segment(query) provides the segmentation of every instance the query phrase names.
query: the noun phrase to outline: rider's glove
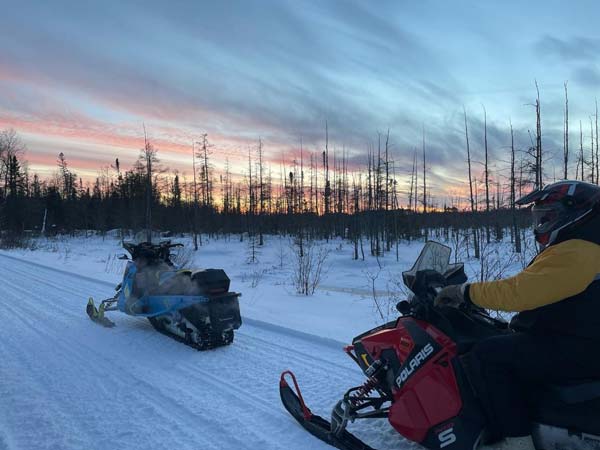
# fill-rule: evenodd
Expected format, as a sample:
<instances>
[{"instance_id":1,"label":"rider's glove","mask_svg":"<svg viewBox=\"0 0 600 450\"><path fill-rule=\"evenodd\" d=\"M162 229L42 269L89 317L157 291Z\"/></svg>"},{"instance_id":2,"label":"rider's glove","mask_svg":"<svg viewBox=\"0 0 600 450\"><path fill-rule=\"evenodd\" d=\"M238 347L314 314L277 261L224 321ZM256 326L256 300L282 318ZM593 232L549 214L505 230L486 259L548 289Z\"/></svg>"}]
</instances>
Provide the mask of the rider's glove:
<instances>
[{"instance_id":1,"label":"rider's glove","mask_svg":"<svg viewBox=\"0 0 600 450\"><path fill-rule=\"evenodd\" d=\"M467 284L463 284L461 285L451 285L443 288L437 295L434 301L434 306L446 306L450 307L459 308L462 304L470 302L465 295L465 291Z\"/></svg>"}]
</instances>

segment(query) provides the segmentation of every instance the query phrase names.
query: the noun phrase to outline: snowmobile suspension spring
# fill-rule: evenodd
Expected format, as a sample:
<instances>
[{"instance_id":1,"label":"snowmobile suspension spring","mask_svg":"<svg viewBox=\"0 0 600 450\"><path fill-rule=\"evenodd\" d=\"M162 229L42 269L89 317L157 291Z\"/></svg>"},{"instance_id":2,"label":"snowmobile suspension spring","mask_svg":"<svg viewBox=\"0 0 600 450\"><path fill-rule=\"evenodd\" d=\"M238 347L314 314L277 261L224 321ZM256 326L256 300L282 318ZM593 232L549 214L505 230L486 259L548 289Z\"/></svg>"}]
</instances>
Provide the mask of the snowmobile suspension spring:
<instances>
[{"instance_id":1,"label":"snowmobile suspension spring","mask_svg":"<svg viewBox=\"0 0 600 450\"><path fill-rule=\"evenodd\" d=\"M357 406L364 402L364 397L367 397L376 387L379 381L376 377L372 376L371 375L361 387L357 389L356 393L351 397L351 401Z\"/></svg>"}]
</instances>

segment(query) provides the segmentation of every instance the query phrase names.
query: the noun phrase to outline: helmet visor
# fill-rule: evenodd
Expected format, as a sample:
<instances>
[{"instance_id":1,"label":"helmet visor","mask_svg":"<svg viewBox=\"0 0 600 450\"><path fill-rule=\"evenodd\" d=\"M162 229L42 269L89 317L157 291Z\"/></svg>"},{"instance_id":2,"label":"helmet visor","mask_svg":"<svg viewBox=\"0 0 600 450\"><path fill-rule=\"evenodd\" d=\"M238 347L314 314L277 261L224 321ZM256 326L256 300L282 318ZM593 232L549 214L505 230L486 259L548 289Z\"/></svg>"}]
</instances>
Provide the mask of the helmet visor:
<instances>
[{"instance_id":1,"label":"helmet visor","mask_svg":"<svg viewBox=\"0 0 600 450\"><path fill-rule=\"evenodd\" d=\"M548 233L557 228L566 217L565 207L560 203L554 202L549 204L535 204L532 209L532 218L535 231L540 234Z\"/></svg>"}]
</instances>

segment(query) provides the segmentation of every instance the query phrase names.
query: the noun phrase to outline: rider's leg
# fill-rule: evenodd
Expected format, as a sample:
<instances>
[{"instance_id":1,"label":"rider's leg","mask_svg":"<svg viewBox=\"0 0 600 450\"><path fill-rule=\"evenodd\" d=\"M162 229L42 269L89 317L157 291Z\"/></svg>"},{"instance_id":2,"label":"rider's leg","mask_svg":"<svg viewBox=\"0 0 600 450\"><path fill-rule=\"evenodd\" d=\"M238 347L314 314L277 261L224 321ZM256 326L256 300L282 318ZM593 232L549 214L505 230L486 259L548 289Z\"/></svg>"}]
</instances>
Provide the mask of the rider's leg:
<instances>
[{"instance_id":1,"label":"rider's leg","mask_svg":"<svg viewBox=\"0 0 600 450\"><path fill-rule=\"evenodd\" d=\"M549 383L596 376L600 373L600 363L589 356L597 350L596 343L581 338L566 336L543 336L520 333L491 337L480 342L474 347L469 356L469 366L473 373L473 384L483 403L488 414L489 425L493 434L504 437L511 436L524 436L530 433L530 409L528 402L532 390L541 383Z\"/></svg>"}]
</instances>

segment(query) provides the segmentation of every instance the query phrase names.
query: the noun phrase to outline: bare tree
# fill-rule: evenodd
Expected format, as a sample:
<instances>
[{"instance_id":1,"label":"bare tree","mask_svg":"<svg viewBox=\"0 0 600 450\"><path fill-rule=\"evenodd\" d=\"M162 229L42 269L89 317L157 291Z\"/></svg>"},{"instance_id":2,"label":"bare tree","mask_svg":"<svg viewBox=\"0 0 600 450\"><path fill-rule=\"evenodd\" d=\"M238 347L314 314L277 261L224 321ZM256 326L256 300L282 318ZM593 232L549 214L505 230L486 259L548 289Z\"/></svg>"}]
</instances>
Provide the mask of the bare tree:
<instances>
[{"instance_id":1,"label":"bare tree","mask_svg":"<svg viewBox=\"0 0 600 450\"><path fill-rule=\"evenodd\" d=\"M469 185L470 199L471 213L474 214L476 210L476 205L474 197L473 189L473 185L471 163L471 158L469 141L468 126L466 110L463 105L465 128L466 149L467 151L468 173ZM478 258L480 257L479 244L479 240L477 234L477 228L473 226L473 240L475 257Z\"/></svg>"},{"instance_id":2,"label":"bare tree","mask_svg":"<svg viewBox=\"0 0 600 450\"><path fill-rule=\"evenodd\" d=\"M580 166L581 170L581 181L585 180L584 179L584 171L585 161L583 149L583 142L582 123L580 119L580 156L578 162L578 169Z\"/></svg>"},{"instance_id":3,"label":"bare tree","mask_svg":"<svg viewBox=\"0 0 600 450\"><path fill-rule=\"evenodd\" d=\"M264 168L263 157L263 151L262 140L263 139L259 138L258 147L258 178L259 200L259 213L263 214L265 210L265 193L263 177ZM262 235L261 238L262 241Z\"/></svg>"},{"instance_id":4,"label":"bare tree","mask_svg":"<svg viewBox=\"0 0 600 450\"><path fill-rule=\"evenodd\" d=\"M213 200L212 195L211 167L209 163L209 154L210 154L208 141L206 133L202 134L202 139L199 143L201 146L199 150L198 156L202 162L200 170L200 188L202 199L202 205L205 207L212 207Z\"/></svg>"},{"instance_id":5,"label":"bare tree","mask_svg":"<svg viewBox=\"0 0 600 450\"><path fill-rule=\"evenodd\" d=\"M331 188L330 184L329 173L329 160L328 137L328 124L326 120L326 137L325 150L323 153L323 163L325 175L324 200L324 211L326 215L330 213Z\"/></svg>"},{"instance_id":6,"label":"bare tree","mask_svg":"<svg viewBox=\"0 0 600 450\"><path fill-rule=\"evenodd\" d=\"M389 142L390 132L388 127L385 145L385 169L386 173L385 178L385 211L389 210L389 188L390 184L389 169Z\"/></svg>"},{"instance_id":7,"label":"bare tree","mask_svg":"<svg viewBox=\"0 0 600 450\"><path fill-rule=\"evenodd\" d=\"M4 182L4 192L6 192L8 187L8 181L9 165L12 157L17 156L17 157L24 152L25 146L14 129L7 129L0 132L0 177Z\"/></svg>"},{"instance_id":8,"label":"bare tree","mask_svg":"<svg viewBox=\"0 0 600 450\"><path fill-rule=\"evenodd\" d=\"M192 142L193 177L193 207L192 230L194 251L198 251L198 240L197 225L198 217L197 219L198 201L197 179L196 174L195 151L195 142Z\"/></svg>"},{"instance_id":9,"label":"bare tree","mask_svg":"<svg viewBox=\"0 0 600 450\"><path fill-rule=\"evenodd\" d=\"M317 245L313 240L309 239L302 241L297 239L293 245L294 265L293 281L297 294L308 295L312 295L320 284L321 278L325 270L325 263L329 253L329 249L321 245Z\"/></svg>"},{"instance_id":10,"label":"bare tree","mask_svg":"<svg viewBox=\"0 0 600 450\"><path fill-rule=\"evenodd\" d=\"M600 175L599 146L598 123L598 103L596 98L595 100L595 134L596 138L595 159L595 163L596 167L595 172L596 178L595 183L598 184L600 179Z\"/></svg>"},{"instance_id":11,"label":"bare tree","mask_svg":"<svg viewBox=\"0 0 600 450\"><path fill-rule=\"evenodd\" d=\"M564 146L563 150L564 166L564 171L563 178L568 180L568 173L569 151L569 132L568 109L568 98L567 81L564 82L565 98L565 108L564 131Z\"/></svg>"},{"instance_id":12,"label":"bare tree","mask_svg":"<svg viewBox=\"0 0 600 450\"><path fill-rule=\"evenodd\" d=\"M413 157L413 161L410 180L409 196L408 201L409 199L409 211L413 211L413 200L415 197L414 191L415 189L415 183L416 161L416 152L414 152Z\"/></svg>"},{"instance_id":13,"label":"bare tree","mask_svg":"<svg viewBox=\"0 0 600 450\"><path fill-rule=\"evenodd\" d=\"M537 169L535 187L539 189L543 188L543 165L542 140L541 117L541 107L538 84L536 79L535 83L537 95L535 106L536 108L536 165Z\"/></svg>"},{"instance_id":14,"label":"bare tree","mask_svg":"<svg viewBox=\"0 0 600 450\"><path fill-rule=\"evenodd\" d=\"M469 140L467 119L466 110L463 105L465 128L465 134L467 155L469 187L470 195L471 212L475 212L475 205L473 191L473 186L471 164L471 160Z\"/></svg>"},{"instance_id":15,"label":"bare tree","mask_svg":"<svg viewBox=\"0 0 600 450\"><path fill-rule=\"evenodd\" d=\"M490 212L490 207L489 184L489 156L488 152L487 131L487 115L486 111L485 106L482 105L484 114L484 150L485 154L484 171L485 184L486 202L486 212Z\"/></svg>"},{"instance_id":16,"label":"bare tree","mask_svg":"<svg viewBox=\"0 0 600 450\"><path fill-rule=\"evenodd\" d=\"M594 143L594 132L592 116L589 117L590 121L590 130L591 148L590 150L591 154L591 158L588 162L591 167L590 182L594 183L595 177L595 171L594 164L595 166Z\"/></svg>"},{"instance_id":17,"label":"bare tree","mask_svg":"<svg viewBox=\"0 0 600 450\"><path fill-rule=\"evenodd\" d=\"M425 138L425 131L423 126L422 146L423 158L423 213L427 213L427 192L426 171L426 161Z\"/></svg>"},{"instance_id":18,"label":"bare tree","mask_svg":"<svg viewBox=\"0 0 600 450\"><path fill-rule=\"evenodd\" d=\"M490 209L490 205L489 186L490 183L489 178L489 158L487 136L487 115L486 110L484 105L482 105L484 113L484 148L485 156L484 167L485 189L486 212L489 213ZM491 240L489 224L486 224L486 242L489 244Z\"/></svg>"},{"instance_id":19,"label":"bare tree","mask_svg":"<svg viewBox=\"0 0 600 450\"><path fill-rule=\"evenodd\" d=\"M510 204L512 216L512 228L513 238L515 245L515 253L521 253L521 242L519 230L517 225L516 214L516 193L515 189L516 185L515 170L515 157L514 134L512 123L510 120L511 146L511 174L510 183L511 189L510 200Z\"/></svg>"},{"instance_id":20,"label":"bare tree","mask_svg":"<svg viewBox=\"0 0 600 450\"><path fill-rule=\"evenodd\" d=\"M158 162L157 151L148 140L145 127L144 125L144 149L142 149L139 159L144 164L146 183L145 187L146 191L145 219L146 237L147 242L151 242L152 238L152 212L153 190L153 176L154 164Z\"/></svg>"}]
</instances>

